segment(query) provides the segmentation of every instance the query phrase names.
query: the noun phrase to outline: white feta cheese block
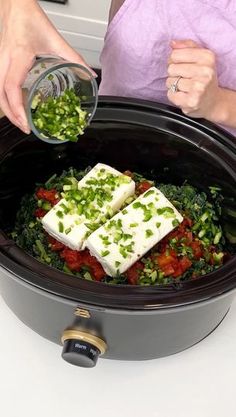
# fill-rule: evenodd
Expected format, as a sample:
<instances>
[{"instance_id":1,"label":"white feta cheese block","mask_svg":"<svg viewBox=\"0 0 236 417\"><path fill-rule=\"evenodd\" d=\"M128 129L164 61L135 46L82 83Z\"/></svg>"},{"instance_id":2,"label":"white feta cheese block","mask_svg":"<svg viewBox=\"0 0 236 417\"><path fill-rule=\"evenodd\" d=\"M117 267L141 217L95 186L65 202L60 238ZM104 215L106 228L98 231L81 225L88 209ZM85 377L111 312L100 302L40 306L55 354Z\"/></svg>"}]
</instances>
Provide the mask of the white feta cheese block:
<instances>
[{"instance_id":1,"label":"white feta cheese block","mask_svg":"<svg viewBox=\"0 0 236 417\"><path fill-rule=\"evenodd\" d=\"M53 237L70 248L76 250L82 250L85 238L109 218L113 216L121 207L128 197L134 195L135 191L135 184L132 179L111 167L98 163L81 181L77 182L73 177L72 186L68 185L64 185L64 198L57 203L42 219L42 223L45 230Z\"/></svg>"},{"instance_id":2,"label":"white feta cheese block","mask_svg":"<svg viewBox=\"0 0 236 417\"><path fill-rule=\"evenodd\" d=\"M78 183L78 188L86 187L92 185L87 183L94 178L99 179L101 173L105 175L106 173L114 175L116 177L124 177L124 182L120 184L117 188L112 191L112 199L109 203L109 205L112 209L114 213L119 210L121 206L122 206L126 199L135 194L135 182L129 177L123 174L117 170L105 164L99 163ZM106 211L106 207L104 207L104 214ZM103 188L106 189L106 184ZM97 186L92 186L93 188Z\"/></svg>"},{"instance_id":3,"label":"white feta cheese block","mask_svg":"<svg viewBox=\"0 0 236 417\"><path fill-rule=\"evenodd\" d=\"M108 275L113 277L124 272L176 227L184 219L181 215L166 197L157 188L152 187L106 223L89 236L85 243L91 254L96 257L101 264Z\"/></svg>"}]
</instances>

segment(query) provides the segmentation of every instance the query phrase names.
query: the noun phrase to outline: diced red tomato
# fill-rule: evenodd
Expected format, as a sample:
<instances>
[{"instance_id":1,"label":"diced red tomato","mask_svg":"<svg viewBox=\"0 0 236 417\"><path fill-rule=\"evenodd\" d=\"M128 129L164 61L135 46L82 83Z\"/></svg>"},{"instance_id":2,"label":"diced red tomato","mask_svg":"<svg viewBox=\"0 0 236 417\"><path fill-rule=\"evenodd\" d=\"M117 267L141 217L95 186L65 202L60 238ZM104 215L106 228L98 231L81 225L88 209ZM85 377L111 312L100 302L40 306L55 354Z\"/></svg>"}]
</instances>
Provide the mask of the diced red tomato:
<instances>
[{"instance_id":1,"label":"diced red tomato","mask_svg":"<svg viewBox=\"0 0 236 417\"><path fill-rule=\"evenodd\" d=\"M170 264L168 265L167 265L161 268L163 273L164 273L165 276L173 275L175 271L172 265Z\"/></svg>"},{"instance_id":2,"label":"diced red tomato","mask_svg":"<svg viewBox=\"0 0 236 417\"><path fill-rule=\"evenodd\" d=\"M127 276L128 283L132 285L136 285L138 284L138 280L140 273L143 269L144 268L144 264L142 262L138 261L136 263L127 270L125 275Z\"/></svg>"},{"instance_id":3,"label":"diced red tomato","mask_svg":"<svg viewBox=\"0 0 236 417\"><path fill-rule=\"evenodd\" d=\"M184 243L189 244L193 241L193 233L191 231L187 231L185 235L186 237L186 242Z\"/></svg>"},{"instance_id":4,"label":"diced red tomato","mask_svg":"<svg viewBox=\"0 0 236 417\"><path fill-rule=\"evenodd\" d=\"M198 240L195 240L190 243L190 247L192 248L194 257L196 259L200 259L203 255L203 250L201 244Z\"/></svg>"},{"instance_id":5,"label":"diced red tomato","mask_svg":"<svg viewBox=\"0 0 236 417\"><path fill-rule=\"evenodd\" d=\"M164 253L162 254L157 257L157 261L159 266L161 269L167 266L172 264L176 259L175 257L170 255L167 255Z\"/></svg>"},{"instance_id":6,"label":"diced red tomato","mask_svg":"<svg viewBox=\"0 0 236 417\"><path fill-rule=\"evenodd\" d=\"M91 273L94 278L96 281L100 281L104 278L106 274L100 263L98 262L96 258L90 255L89 251L86 250L82 252L83 254L83 259L84 265L89 266L91 270Z\"/></svg>"},{"instance_id":7,"label":"diced red tomato","mask_svg":"<svg viewBox=\"0 0 236 417\"><path fill-rule=\"evenodd\" d=\"M192 266L192 263L190 259L186 256L185 256L183 257L179 260L179 263L182 270L182 274L183 273Z\"/></svg>"},{"instance_id":8,"label":"diced red tomato","mask_svg":"<svg viewBox=\"0 0 236 417\"><path fill-rule=\"evenodd\" d=\"M193 224L193 221L189 218L185 217L182 223L181 224L182 226L191 228Z\"/></svg>"},{"instance_id":9,"label":"diced red tomato","mask_svg":"<svg viewBox=\"0 0 236 417\"><path fill-rule=\"evenodd\" d=\"M72 264L79 262L81 259L80 252L79 252L75 250L70 249L66 247L65 247L61 253L61 255L60 253L61 258L65 259L68 265L74 263Z\"/></svg>"},{"instance_id":10,"label":"diced red tomato","mask_svg":"<svg viewBox=\"0 0 236 417\"><path fill-rule=\"evenodd\" d=\"M152 187L152 184L150 182L146 181L143 181L141 182L137 185L136 190L139 195L142 194Z\"/></svg>"},{"instance_id":11,"label":"diced red tomato","mask_svg":"<svg viewBox=\"0 0 236 417\"><path fill-rule=\"evenodd\" d=\"M132 176L134 176L132 172L128 170L127 170L123 172L123 174L132 178L134 177Z\"/></svg>"},{"instance_id":12,"label":"diced red tomato","mask_svg":"<svg viewBox=\"0 0 236 417\"><path fill-rule=\"evenodd\" d=\"M190 259L186 256L179 258L178 259L177 254L174 250L170 250L168 254L166 253L162 253L156 257L157 262L159 267L166 277L172 275L173 277L177 277L181 275L188 269L192 266L192 263Z\"/></svg>"},{"instance_id":13,"label":"diced red tomato","mask_svg":"<svg viewBox=\"0 0 236 417\"><path fill-rule=\"evenodd\" d=\"M182 275L182 270L180 266L178 266L175 270L173 274L173 277L176 278Z\"/></svg>"},{"instance_id":14,"label":"diced red tomato","mask_svg":"<svg viewBox=\"0 0 236 417\"><path fill-rule=\"evenodd\" d=\"M58 203L60 199L58 193L55 189L47 190L41 187L41 188L38 189L36 193L36 197L39 199L45 200L49 202L53 205L57 204Z\"/></svg>"},{"instance_id":15,"label":"diced red tomato","mask_svg":"<svg viewBox=\"0 0 236 417\"><path fill-rule=\"evenodd\" d=\"M45 212L45 210L41 208L37 208L34 213L34 216L38 218L40 218L44 217L47 212L46 210Z\"/></svg>"},{"instance_id":16,"label":"diced red tomato","mask_svg":"<svg viewBox=\"0 0 236 417\"><path fill-rule=\"evenodd\" d=\"M48 234L47 240L48 238L48 242L50 245L50 247L52 251L60 251L64 249L65 247L65 245L58 241L54 238L49 235Z\"/></svg>"},{"instance_id":17,"label":"diced red tomato","mask_svg":"<svg viewBox=\"0 0 236 417\"><path fill-rule=\"evenodd\" d=\"M60 255L65 261L68 267L71 271L77 271L79 272L83 266L86 266L90 268L91 274L93 278L97 281L101 281L105 276L106 275L101 265L96 259L96 258L90 255L88 251L78 251L70 249L65 247L61 253Z\"/></svg>"}]
</instances>

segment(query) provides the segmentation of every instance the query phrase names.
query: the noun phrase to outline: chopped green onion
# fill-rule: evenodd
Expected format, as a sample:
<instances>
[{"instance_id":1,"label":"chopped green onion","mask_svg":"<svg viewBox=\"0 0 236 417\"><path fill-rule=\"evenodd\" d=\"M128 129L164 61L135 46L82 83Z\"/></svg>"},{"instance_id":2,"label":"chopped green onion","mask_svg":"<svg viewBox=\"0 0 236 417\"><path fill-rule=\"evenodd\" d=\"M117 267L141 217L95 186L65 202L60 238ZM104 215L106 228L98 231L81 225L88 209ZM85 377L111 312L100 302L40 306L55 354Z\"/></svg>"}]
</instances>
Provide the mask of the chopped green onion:
<instances>
[{"instance_id":1,"label":"chopped green onion","mask_svg":"<svg viewBox=\"0 0 236 417\"><path fill-rule=\"evenodd\" d=\"M145 233L145 237L148 238L152 236L153 234L152 230L148 229L147 229Z\"/></svg>"},{"instance_id":2,"label":"chopped green onion","mask_svg":"<svg viewBox=\"0 0 236 417\"><path fill-rule=\"evenodd\" d=\"M55 138L62 141L67 140L74 142L78 141L78 136L83 134L87 124L88 112L81 109L81 100L73 89L67 89L58 97L48 97L42 102L40 95L35 96L32 103L32 119L35 126L45 137ZM47 78L53 79L53 75L51 73Z\"/></svg>"},{"instance_id":3,"label":"chopped green onion","mask_svg":"<svg viewBox=\"0 0 236 417\"><path fill-rule=\"evenodd\" d=\"M58 210L56 213L57 217L62 218L64 217L64 213L62 211Z\"/></svg>"},{"instance_id":4,"label":"chopped green onion","mask_svg":"<svg viewBox=\"0 0 236 417\"><path fill-rule=\"evenodd\" d=\"M101 254L102 257L105 257L110 254L110 251L106 250L107 251L102 251Z\"/></svg>"},{"instance_id":5,"label":"chopped green onion","mask_svg":"<svg viewBox=\"0 0 236 417\"><path fill-rule=\"evenodd\" d=\"M153 195L155 191L154 190L150 190L148 191L144 194L144 196L145 198L151 195L152 193Z\"/></svg>"},{"instance_id":6,"label":"chopped green onion","mask_svg":"<svg viewBox=\"0 0 236 417\"><path fill-rule=\"evenodd\" d=\"M222 236L222 232L220 231L215 235L214 239L213 244L214 242L214 245L218 244Z\"/></svg>"},{"instance_id":7,"label":"chopped green onion","mask_svg":"<svg viewBox=\"0 0 236 417\"><path fill-rule=\"evenodd\" d=\"M59 232L62 233L64 232L64 224L60 221L58 224Z\"/></svg>"},{"instance_id":8,"label":"chopped green onion","mask_svg":"<svg viewBox=\"0 0 236 417\"><path fill-rule=\"evenodd\" d=\"M173 227L177 227L180 223L178 219L174 219L172 222Z\"/></svg>"}]
</instances>

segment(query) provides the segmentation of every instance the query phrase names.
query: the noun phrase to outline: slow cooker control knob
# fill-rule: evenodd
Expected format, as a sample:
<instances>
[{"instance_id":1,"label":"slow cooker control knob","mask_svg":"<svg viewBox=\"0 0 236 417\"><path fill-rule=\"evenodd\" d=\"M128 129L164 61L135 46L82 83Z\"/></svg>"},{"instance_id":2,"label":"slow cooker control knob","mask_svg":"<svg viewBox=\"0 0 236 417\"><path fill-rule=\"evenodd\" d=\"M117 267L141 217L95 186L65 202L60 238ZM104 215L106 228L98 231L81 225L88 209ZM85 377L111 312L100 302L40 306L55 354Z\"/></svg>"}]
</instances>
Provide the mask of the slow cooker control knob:
<instances>
[{"instance_id":1,"label":"slow cooker control knob","mask_svg":"<svg viewBox=\"0 0 236 417\"><path fill-rule=\"evenodd\" d=\"M104 354L107 348L106 344L103 340L96 336L76 329L64 330L61 340L63 345L62 358L66 361L74 365L82 367L93 367L96 365L98 358L100 354Z\"/></svg>"}]
</instances>

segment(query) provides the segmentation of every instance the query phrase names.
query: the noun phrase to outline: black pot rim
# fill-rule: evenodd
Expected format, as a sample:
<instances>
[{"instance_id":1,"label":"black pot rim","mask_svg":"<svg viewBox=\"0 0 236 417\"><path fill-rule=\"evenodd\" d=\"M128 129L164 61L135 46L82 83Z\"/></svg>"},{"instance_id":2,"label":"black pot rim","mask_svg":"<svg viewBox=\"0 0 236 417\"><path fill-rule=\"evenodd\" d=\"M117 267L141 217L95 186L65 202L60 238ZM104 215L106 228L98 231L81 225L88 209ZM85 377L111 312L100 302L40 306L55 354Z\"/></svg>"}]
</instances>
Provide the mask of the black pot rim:
<instances>
[{"instance_id":1,"label":"black pot rim","mask_svg":"<svg viewBox=\"0 0 236 417\"><path fill-rule=\"evenodd\" d=\"M78 302L108 308L132 310L148 310L181 306L215 298L236 288L236 256L234 256L221 268L222 274L211 273L192 281L176 283L172 285L144 287L140 286L114 285L87 281L69 275L41 263L18 247L14 242L9 240L1 230L0 232L0 263L4 269L26 283L49 293ZM94 121L100 120L99 110L111 107L127 109L133 108L137 111L157 112L182 122L209 135L223 146L225 151L236 161L236 142L234 137L220 128L208 122L190 119L175 108L157 103L139 100L110 97L100 97L97 112L94 117ZM26 136L22 133L20 137L23 141ZM10 125L6 124L5 133ZM9 145L5 147L9 152ZM19 143L19 134L17 139Z\"/></svg>"}]
</instances>

